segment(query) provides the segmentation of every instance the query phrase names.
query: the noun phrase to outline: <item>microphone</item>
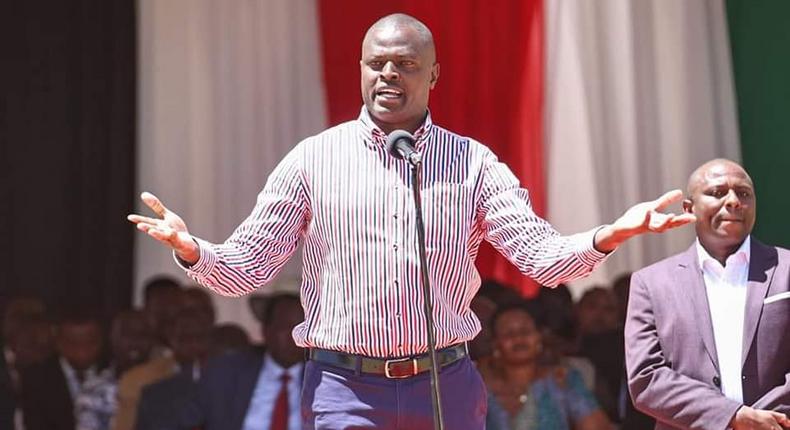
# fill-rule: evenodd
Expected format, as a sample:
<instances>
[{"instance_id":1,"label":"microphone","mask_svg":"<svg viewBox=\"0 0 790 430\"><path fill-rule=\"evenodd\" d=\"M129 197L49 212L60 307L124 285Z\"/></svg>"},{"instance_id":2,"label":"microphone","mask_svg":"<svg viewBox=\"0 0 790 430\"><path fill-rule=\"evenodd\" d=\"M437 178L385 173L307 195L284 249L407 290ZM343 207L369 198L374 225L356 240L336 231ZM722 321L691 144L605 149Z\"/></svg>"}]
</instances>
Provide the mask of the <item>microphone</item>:
<instances>
[{"instance_id":1,"label":"microphone","mask_svg":"<svg viewBox=\"0 0 790 430\"><path fill-rule=\"evenodd\" d=\"M418 166L421 162L422 155L414 149L415 138L410 133L404 130L394 130L387 136L387 150L392 156L398 159L405 159L414 167Z\"/></svg>"}]
</instances>

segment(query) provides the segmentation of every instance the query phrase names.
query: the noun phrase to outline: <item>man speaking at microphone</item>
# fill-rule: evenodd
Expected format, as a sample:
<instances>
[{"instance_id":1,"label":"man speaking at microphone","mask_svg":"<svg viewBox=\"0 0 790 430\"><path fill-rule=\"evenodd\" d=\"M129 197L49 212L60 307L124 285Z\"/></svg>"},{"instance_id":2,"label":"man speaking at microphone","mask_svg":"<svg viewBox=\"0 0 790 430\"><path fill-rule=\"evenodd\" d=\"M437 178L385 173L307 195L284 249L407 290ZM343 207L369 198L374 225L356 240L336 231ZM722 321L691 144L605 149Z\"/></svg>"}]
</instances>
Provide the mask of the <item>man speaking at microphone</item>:
<instances>
[{"instance_id":1,"label":"man speaking at microphone","mask_svg":"<svg viewBox=\"0 0 790 430\"><path fill-rule=\"evenodd\" d=\"M650 231L660 232L695 220L692 214L676 215L659 212L683 196L677 189L653 201L637 204L613 223L571 236L562 236L532 211L527 191L486 146L433 124L428 109L429 94L439 80L439 70L432 34L423 23L405 14L385 16L370 27L363 40L360 65L363 105L359 117L301 141L272 172L251 214L223 244L212 244L190 235L183 220L152 195L144 192L142 199L158 216L129 215L137 228L172 248L179 263L192 278L221 295L244 295L270 282L295 250L300 239L304 244L301 296L306 318L292 333L297 344L309 350L302 397L302 429L426 429L433 428L426 326L412 196L409 162L389 155L386 145L387 135L396 130L409 131L422 161L422 199L428 267L445 426L449 429L484 429L487 399L483 382L467 356L465 344L480 331L480 323L468 306L481 282L474 263L482 239L487 240L524 273L544 285L555 285L588 275L613 249L630 237Z\"/></svg>"}]
</instances>

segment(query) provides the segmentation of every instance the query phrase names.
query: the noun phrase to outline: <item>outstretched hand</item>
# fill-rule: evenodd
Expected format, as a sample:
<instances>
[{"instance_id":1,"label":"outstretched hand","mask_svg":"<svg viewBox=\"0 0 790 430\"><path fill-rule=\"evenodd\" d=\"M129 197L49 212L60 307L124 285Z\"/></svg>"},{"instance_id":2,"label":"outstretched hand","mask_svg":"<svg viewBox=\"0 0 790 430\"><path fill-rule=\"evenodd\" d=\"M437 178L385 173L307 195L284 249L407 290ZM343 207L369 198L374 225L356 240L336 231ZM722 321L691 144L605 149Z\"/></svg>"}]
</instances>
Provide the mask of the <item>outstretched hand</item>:
<instances>
[{"instance_id":1,"label":"outstretched hand","mask_svg":"<svg viewBox=\"0 0 790 430\"><path fill-rule=\"evenodd\" d=\"M648 232L655 232L660 233L696 221L696 217L692 214L685 213L679 214L661 212L668 206L682 199L683 195L682 190L671 190L655 200L641 203L634 205L612 224L603 227L596 233L594 245L599 251L610 252L626 240L632 237Z\"/></svg>"},{"instance_id":2,"label":"outstretched hand","mask_svg":"<svg viewBox=\"0 0 790 430\"><path fill-rule=\"evenodd\" d=\"M141 195L142 200L159 218L155 218L134 214L127 215L127 219L136 224L136 228L173 249L179 258L190 264L196 263L199 257L200 249L189 233L186 224L180 216L166 208L158 198L150 193L144 191Z\"/></svg>"}]
</instances>

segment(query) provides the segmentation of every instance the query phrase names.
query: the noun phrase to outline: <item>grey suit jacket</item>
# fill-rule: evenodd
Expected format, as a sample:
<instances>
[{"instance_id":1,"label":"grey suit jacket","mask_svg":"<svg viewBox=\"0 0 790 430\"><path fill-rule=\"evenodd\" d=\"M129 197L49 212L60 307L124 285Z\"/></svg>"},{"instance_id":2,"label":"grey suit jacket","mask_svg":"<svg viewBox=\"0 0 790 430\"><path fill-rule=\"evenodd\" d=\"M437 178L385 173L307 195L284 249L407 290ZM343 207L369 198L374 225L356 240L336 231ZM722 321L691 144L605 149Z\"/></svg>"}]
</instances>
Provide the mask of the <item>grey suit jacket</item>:
<instances>
[{"instance_id":1,"label":"grey suit jacket","mask_svg":"<svg viewBox=\"0 0 790 430\"><path fill-rule=\"evenodd\" d=\"M625 332L626 360L629 390L637 408L657 419L656 429L707 429L724 430L741 405L723 396L720 390L720 375L706 290L695 247L636 272L632 277ZM790 296L790 270L790 250L763 245L752 237L743 338L742 379L744 403L756 408L790 413Z\"/></svg>"}]
</instances>

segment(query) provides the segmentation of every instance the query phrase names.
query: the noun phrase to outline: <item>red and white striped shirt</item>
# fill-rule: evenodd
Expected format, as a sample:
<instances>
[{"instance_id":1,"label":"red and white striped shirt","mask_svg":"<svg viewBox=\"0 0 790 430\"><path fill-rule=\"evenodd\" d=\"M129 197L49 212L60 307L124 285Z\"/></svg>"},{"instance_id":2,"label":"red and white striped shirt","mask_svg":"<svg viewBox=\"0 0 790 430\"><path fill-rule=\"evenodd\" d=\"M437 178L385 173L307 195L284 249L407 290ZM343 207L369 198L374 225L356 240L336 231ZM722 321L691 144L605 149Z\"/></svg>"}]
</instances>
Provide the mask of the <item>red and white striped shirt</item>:
<instances>
[{"instance_id":1,"label":"red and white striped shirt","mask_svg":"<svg viewBox=\"0 0 790 430\"><path fill-rule=\"evenodd\" d=\"M334 127L299 143L272 172L251 214L223 244L213 244L197 239L201 249L199 261L186 271L195 280L222 295L236 296L249 293L271 281L296 249L299 239L304 240L301 298L306 320L294 329L295 342L302 347L317 347L376 357L398 357L426 352L427 346L410 170L406 161L393 158L386 151L386 135L374 125L364 107L358 119ZM606 256L593 248L594 230L571 236L562 236L532 211L528 195L512 172L483 144L433 125L429 115L415 135L417 150L423 153L422 198L426 235L426 249L432 293L437 349L471 339L480 331L480 323L468 306L482 282L474 264L481 241L486 239L526 275L547 286L586 276Z\"/></svg>"}]
</instances>

